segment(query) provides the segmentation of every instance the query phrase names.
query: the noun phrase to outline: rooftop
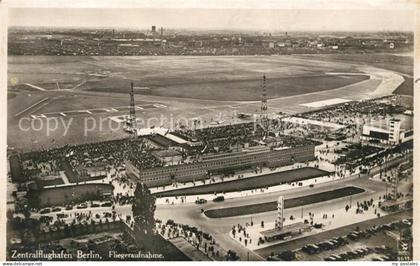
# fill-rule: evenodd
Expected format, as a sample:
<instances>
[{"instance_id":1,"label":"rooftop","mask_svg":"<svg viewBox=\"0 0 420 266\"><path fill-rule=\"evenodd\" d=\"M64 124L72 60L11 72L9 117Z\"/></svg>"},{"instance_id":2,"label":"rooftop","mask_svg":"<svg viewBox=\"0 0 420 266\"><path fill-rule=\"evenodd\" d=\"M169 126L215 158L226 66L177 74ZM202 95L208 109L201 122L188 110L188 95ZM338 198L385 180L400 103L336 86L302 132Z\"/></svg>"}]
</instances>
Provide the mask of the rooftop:
<instances>
[{"instance_id":1,"label":"rooftop","mask_svg":"<svg viewBox=\"0 0 420 266\"><path fill-rule=\"evenodd\" d=\"M175 150L159 150L157 151L153 151L153 154L158 157L167 157L180 156L181 154L181 153Z\"/></svg>"},{"instance_id":2,"label":"rooftop","mask_svg":"<svg viewBox=\"0 0 420 266\"><path fill-rule=\"evenodd\" d=\"M155 134L147 136L148 139L161 146L167 148L173 146L179 146L179 144L174 141L163 136L159 134Z\"/></svg>"}]
</instances>

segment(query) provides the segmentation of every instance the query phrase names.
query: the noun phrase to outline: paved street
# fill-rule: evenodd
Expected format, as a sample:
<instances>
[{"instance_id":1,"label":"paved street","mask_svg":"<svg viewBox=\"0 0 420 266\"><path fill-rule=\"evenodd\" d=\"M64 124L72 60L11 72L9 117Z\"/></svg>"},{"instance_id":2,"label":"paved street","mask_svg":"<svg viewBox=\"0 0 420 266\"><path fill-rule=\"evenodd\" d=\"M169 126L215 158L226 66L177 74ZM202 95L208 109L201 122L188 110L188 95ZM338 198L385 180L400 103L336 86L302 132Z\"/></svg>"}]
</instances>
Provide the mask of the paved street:
<instances>
[{"instance_id":1,"label":"paved street","mask_svg":"<svg viewBox=\"0 0 420 266\"><path fill-rule=\"evenodd\" d=\"M359 178L357 174L352 177L319 184L313 188L305 187L300 187L292 190L263 194L241 198L229 199L222 203L209 202L204 205L198 205L191 203L171 205L159 205L156 212L156 217L163 220L172 219L179 223L190 224L196 226L202 230L210 233L214 235L220 245L227 249L237 247L236 251L242 259L247 258L249 250L230 237L229 232L234 225L243 224L252 220L256 223L263 221L274 221L277 214L275 211L251 215L225 218L221 219L210 219L201 213L201 208L205 209L222 208L252 204L277 200L279 195L283 195L285 199L302 196L334 188L344 187L349 185L358 186L365 189L366 192L351 197L352 204L356 204L357 201L361 202L372 199L376 200L384 195L388 187L385 183L369 179L365 175ZM293 216L300 217L303 211L305 215L309 212L317 214L327 213L336 210L340 210L350 203L350 198L342 198L337 200L319 203L308 206L298 207L285 210L285 217ZM400 184L401 189L407 190L410 183L402 181ZM375 174L379 172L379 167L371 170L371 174ZM251 253L250 257L262 259L258 255ZM398 159L395 161L400 161L403 159Z\"/></svg>"},{"instance_id":2,"label":"paved street","mask_svg":"<svg viewBox=\"0 0 420 266\"><path fill-rule=\"evenodd\" d=\"M265 220L267 224L275 220L277 213L275 211L256 214L218 219L210 219L201 212L201 208L205 209L224 208L273 201L277 200L279 195L283 195L285 199L299 197L328 190L349 186L354 186L362 188L367 191L350 197L341 198L333 201L322 202L307 206L291 208L285 210L285 217L293 216L300 217L303 213L305 216L310 212L320 215L324 213L330 213L335 210L342 211L346 205L350 204L350 200L354 206L357 201L361 202L369 200L372 198L376 201L379 197L384 195L388 187L385 183L362 176L355 175L351 177L318 184L314 188L304 187L297 187L293 189L260 194L239 198L226 199L224 202L219 203L210 201L206 204L200 205L194 203L174 204L158 204L155 217L162 220L172 219L179 223L192 225L197 227L201 230L209 233L214 236L219 245L226 250L231 249L235 250L242 260L250 259L251 260L263 260L265 252L258 251L258 254L251 251L229 236L229 232L234 225L244 224L253 220L256 225ZM68 220L73 220L76 213L87 213L91 212L92 216L106 212L111 212L110 207L100 207L92 208L90 207L85 209L62 210L61 212L69 215ZM127 215L131 215L131 205L116 205L115 210L124 220ZM400 191L406 191L411 184L410 182L400 181ZM372 172L373 175L379 172L379 168L375 168ZM326 236L334 233L325 232ZM41 214L33 214L34 218ZM351 225L346 228L353 228ZM403 159L398 159L395 161L400 161Z\"/></svg>"}]
</instances>

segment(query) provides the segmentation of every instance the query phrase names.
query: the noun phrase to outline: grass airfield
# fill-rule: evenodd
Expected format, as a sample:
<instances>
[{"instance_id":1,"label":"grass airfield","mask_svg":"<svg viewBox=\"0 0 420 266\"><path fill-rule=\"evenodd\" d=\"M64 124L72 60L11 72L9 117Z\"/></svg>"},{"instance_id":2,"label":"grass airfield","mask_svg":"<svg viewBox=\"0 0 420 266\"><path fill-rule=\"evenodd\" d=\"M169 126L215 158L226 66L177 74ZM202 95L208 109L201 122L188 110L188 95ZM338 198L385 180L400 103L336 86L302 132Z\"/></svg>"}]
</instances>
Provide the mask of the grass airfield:
<instances>
[{"instance_id":1,"label":"grass airfield","mask_svg":"<svg viewBox=\"0 0 420 266\"><path fill-rule=\"evenodd\" d=\"M129 105L128 92L131 80L135 82L136 105L156 103L166 107L139 110L136 115L146 123L142 127L156 126L175 127L178 120L191 127L193 118L200 117L203 125L226 124L240 122L236 117L236 113L259 113L261 86L261 78L264 72L267 76L267 84L269 112L273 114L280 112L294 113L313 109L301 104L336 98L341 98L353 100L363 99L389 93L390 90L376 92L377 88L385 81L397 80L387 86L393 90L398 82L398 75L393 72L346 60L340 61L336 59L329 61L320 56L301 56L237 56L215 57L74 57L39 56L9 56L8 72L8 89L12 96L8 101L8 145L20 150L40 149L74 143L82 143L126 137L127 135L121 128L114 130L118 126L107 120L108 116L125 115L126 112L81 114L77 111L98 108L109 108ZM22 131L19 127L19 120L48 113L70 111L76 115L59 118L65 123L71 119L72 123L67 131L61 126L47 135L46 130L36 130ZM84 130L87 116L95 119L104 118L103 125L85 134ZM37 105L37 101L48 98L45 102ZM25 84L30 84L42 89L32 88Z\"/></svg>"}]
</instances>

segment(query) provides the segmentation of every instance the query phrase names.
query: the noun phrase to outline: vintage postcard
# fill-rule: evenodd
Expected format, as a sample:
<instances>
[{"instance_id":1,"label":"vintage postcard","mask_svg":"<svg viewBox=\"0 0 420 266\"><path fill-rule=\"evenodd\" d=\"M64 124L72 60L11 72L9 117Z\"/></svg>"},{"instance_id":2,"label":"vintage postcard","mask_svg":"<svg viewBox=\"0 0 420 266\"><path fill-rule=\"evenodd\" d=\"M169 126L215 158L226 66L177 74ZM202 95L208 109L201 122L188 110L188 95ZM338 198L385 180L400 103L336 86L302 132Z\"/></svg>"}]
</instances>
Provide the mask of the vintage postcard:
<instances>
[{"instance_id":1,"label":"vintage postcard","mask_svg":"<svg viewBox=\"0 0 420 266\"><path fill-rule=\"evenodd\" d=\"M245 1L157 1L74 1L6 1L2 3L3 37L3 102L4 142L1 215L3 260L12 261L399 261L418 260L418 193L418 163L416 147L414 85L418 74L416 50L418 5L413 1Z\"/></svg>"}]
</instances>

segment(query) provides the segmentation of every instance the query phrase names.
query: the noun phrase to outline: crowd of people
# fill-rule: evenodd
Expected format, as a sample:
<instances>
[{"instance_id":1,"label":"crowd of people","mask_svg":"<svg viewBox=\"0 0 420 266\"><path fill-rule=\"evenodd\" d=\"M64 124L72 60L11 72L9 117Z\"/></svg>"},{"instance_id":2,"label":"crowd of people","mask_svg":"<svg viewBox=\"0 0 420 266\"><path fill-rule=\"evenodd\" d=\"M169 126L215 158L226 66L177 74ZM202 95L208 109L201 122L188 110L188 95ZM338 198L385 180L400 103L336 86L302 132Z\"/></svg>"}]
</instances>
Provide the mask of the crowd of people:
<instances>
[{"instance_id":1,"label":"crowd of people","mask_svg":"<svg viewBox=\"0 0 420 266\"><path fill-rule=\"evenodd\" d=\"M335 152L343 155L337 159L335 163L337 164L350 163L356 162L358 161L367 159L370 156L374 156L374 155L379 153L385 149L373 146L357 144L351 144Z\"/></svg>"},{"instance_id":2,"label":"crowd of people","mask_svg":"<svg viewBox=\"0 0 420 266\"><path fill-rule=\"evenodd\" d=\"M296 116L300 117L315 120L335 123L345 125L356 125L356 118L361 118L368 115L385 117L386 115L401 114L407 109L404 106L398 105L398 96L387 96L385 97L362 101L355 101L334 105L318 110L301 113Z\"/></svg>"},{"instance_id":3,"label":"crowd of people","mask_svg":"<svg viewBox=\"0 0 420 266\"><path fill-rule=\"evenodd\" d=\"M141 169L154 167L163 165L158 159L152 155L151 150L148 146L143 144L142 137L135 139L123 139L78 145L69 145L59 148L31 152L22 154L21 159L25 165L30 165L30 168L40 169L42 171L50 169L57 170L57 165L62 165L56 162L65 161L70 163L73 169L79 166L86 167L94 166L100 164L109 167L119 168L123 166L126 160L130 160L137 168ZM27 172L30 173L29 169L23 169Z\"/></svg>"},{"instance_id":4,"label":"crowd of people","mask_svg":"<svg viewBox=\"0 0 420 266\"><path fill-rule=\"evenodd\" d=\"M173 134L189 141L194 141L201 142L201 145L188 151L188 156L199 154L210 153L229 152L241 146L246 146L251 147L264 144L265 143L273 146L265 136L265 130L257 123L250 122L248 123L244 123L213 127L209 127L195 130L185 129L175 131ZM270 128L273 129L268 131L268 136L274 137L277 130L281 135L275 138L275 146L300 146L315 143L306 136L301 136L289 134L287 135L281 134L284 128L290 126L277 120L270 120Z\"/></svg>"},{"instance_id":5,"label":"crowd of people","mask_svg":"<svg viewBox=\"0 0 420 266\"><path fill-rule=\"evenodd\" d=\"M243 123L239 124L203 128L195 130L189 129L178 130L174 132L174 134L190 141L196 140L203 144L190 152L191 153L195 153L199 152L203 153L220 152L228 152L232 146L238 145L242 145L246 143L251 146L256 145L254 139L262 136L262 131L255 127L254 123Z\"/></svg>"},{"instance_id":6,"label":"crowd of people","mask_svg":"<svg viewBox=\"0 0 420 266\"><path fill-rule=\"evenodd\" d=\"M215 240L211 234L204 232L193 226L182 224L175 223L173 220L169 220L165 223L157 219L156 228L158 233L167 239L171 239L181 237L187 241L197 249L204 253L206 256L215 260L220 260L224 259L225 252Z\"/></svg>"}]
</instances>

